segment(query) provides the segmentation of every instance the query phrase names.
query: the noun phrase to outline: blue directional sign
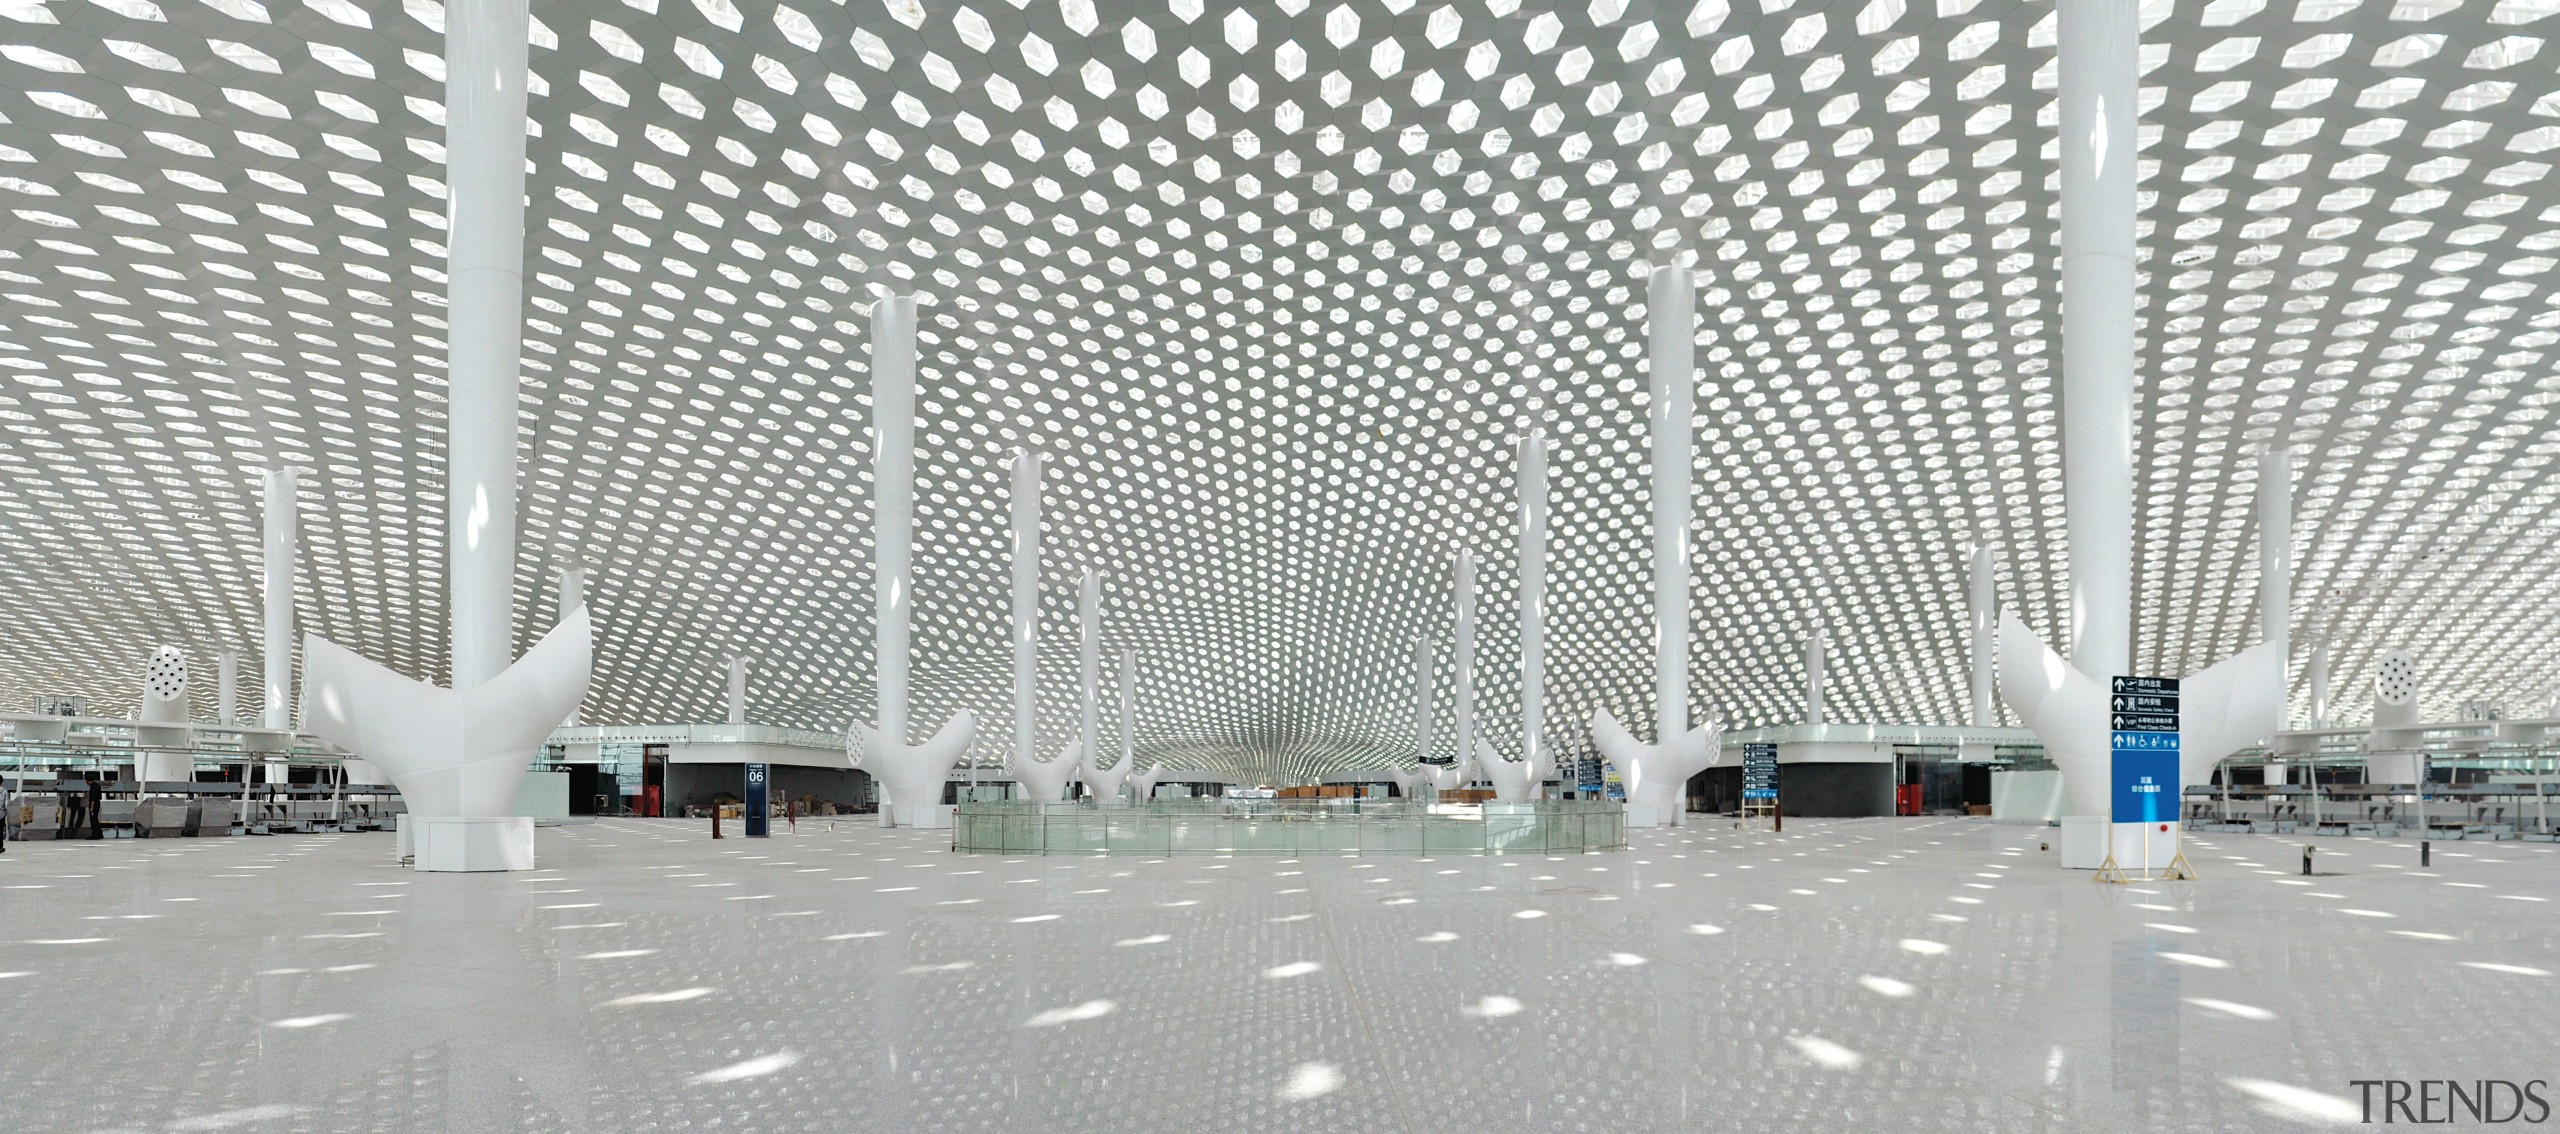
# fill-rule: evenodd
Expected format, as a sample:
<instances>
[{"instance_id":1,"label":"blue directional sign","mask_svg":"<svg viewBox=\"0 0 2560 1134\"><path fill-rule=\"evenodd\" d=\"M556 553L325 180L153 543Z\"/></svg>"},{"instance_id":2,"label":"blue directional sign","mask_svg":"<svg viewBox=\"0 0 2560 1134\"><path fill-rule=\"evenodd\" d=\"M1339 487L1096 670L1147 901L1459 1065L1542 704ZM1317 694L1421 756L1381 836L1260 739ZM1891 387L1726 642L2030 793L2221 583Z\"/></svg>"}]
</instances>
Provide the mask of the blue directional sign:
<instances>
[{"instance_id":1,"label":"blue directional sign","mask_svg":"<svg viewBox=\"0 0 2560 1134\"><path fill-rule=\"evenodd\" d=\"M2178 819L2180 735L2179 688L2178 679L2118 676L2112 680L2110 712L2112 769L2111 820L2120 823L2170 823Z\"/></svg>"},{"instance_id":2,"label":"blue directional sign","mask_svg":"<svg viewBox=\"0 0 2560 1134\"><path fill-rule=\"evenodd\" d=\"M753 838L769 837L769 765L761 763L750 763L745 765L744 815L745 836Z\"/></svg>"},{"instance_id":3,"label":"blue directional sign","mask_svg":"<svg viewBox=\"0 0 2560 1134\"><path fill-rule=\"evenodd\" d=\"M1744 783L1742 798L1749 800L1774 800L1778 798L1777 779L1776 745L1766 743L1752 743L1744 745Z\"/></svg>"}]
</instances>

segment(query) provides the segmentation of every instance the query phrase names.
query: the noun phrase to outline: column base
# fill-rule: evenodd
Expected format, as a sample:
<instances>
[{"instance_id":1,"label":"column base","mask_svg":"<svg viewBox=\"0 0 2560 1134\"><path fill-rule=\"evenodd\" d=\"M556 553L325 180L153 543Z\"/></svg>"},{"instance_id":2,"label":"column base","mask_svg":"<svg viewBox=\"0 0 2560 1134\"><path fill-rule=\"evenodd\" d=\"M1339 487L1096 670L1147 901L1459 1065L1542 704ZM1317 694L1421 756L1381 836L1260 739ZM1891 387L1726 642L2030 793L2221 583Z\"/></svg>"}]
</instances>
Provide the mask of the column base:
<instances>
[{"instance_id":1,"label":"column base","mask_svg":"<svg viewBox=\"0 0 2560 1134\"><path fill-rule=\"evenodd\" d=\"M527 871L535 868L534 820L529 817L434 817L404 816L401 831L410 841L413 869L429 872L470 872Z\"/></svg>"},{"instance_id":2,"label":"column base","mask_svg":"<svg viewBox=\"0 0 2560 1134\"><path fill-rule=\"evenodd\" d=\"M919 829L951 829L956 808L951 805L934 804L930 805L894 805L883 812L884 819L894 817L894 822L884 822L884 826Z\"/></svg>"},{"instance_id":3,"label":"column base","mask_svg":"<svg viewBox=\"0 0 2560 1134\"><path fill-rule=\"evenodd\" d=\"M1629 802L1625 804L1625 825L1629 828L1659 828L1675 825L1669 808L1652 804Z\"/></svg>"}]
</instances>

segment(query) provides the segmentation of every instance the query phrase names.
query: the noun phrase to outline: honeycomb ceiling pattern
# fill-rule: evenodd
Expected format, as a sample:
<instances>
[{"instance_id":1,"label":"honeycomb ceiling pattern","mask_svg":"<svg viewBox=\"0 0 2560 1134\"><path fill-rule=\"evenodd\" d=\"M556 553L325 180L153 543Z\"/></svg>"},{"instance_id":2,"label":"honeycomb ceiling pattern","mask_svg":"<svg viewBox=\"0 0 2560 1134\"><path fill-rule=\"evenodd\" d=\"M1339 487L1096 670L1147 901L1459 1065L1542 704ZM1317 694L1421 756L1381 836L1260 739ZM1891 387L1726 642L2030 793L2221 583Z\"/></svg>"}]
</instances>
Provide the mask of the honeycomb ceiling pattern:
<instances>
[{"instance_id":1,"label":"honeycomb ceiling pattern","mask_svg":"<svg viewBox=\"0 0 2560 1134\"><path fill-rule=\"evenodd\" d=\"M1009 728L1004 465L1018 445L1050 452L1041 735L1054 746L1072 729L1072 573L1105 571L1105 646L1142 652L1140 748L1161 758L1293 775L1402 757L1411 741L1411 637L1437 641L1447 716L1450 551L1484 556L1479 710L1499 748L1518 749L1511 446L1530 427L1556 442L1549 721L1567 752L1594 708L1650 721L1642 294L1650 264L1694 263L1701 283L1696 698L1748 726L1799 718L1801 637L1829 628L1835 720L1953 722L1964 700L1962 544L2000 546L2003 598L2049 634L2065 613L2056 411L2054 10L2044 2L1512 0L968 0L535 0L519 643L553 617L553 573L587 564L602 637L589 721L717 719L731 653L755 657L754 719L833 729L870 710L866 302L892 290L922 294L917 720L977 709L994 752ZM443 674L441 20L435 0L0 0L0 571L0 697L64 691L129 704L153 644L256 650L259 466L303 465L303 624L422 678ZM2144 6L2138 666L2183 673L2255 637L2251 445L2299 446L2297 643L2330 643L2341 713L2360 719L2378 651L2410 650L2430 712L2480 698L2539 708L2560 676L2552 619L2560 232L2560 54L2542 51L2559 0L2221 0Z\"/></svg>"}]
</instances>

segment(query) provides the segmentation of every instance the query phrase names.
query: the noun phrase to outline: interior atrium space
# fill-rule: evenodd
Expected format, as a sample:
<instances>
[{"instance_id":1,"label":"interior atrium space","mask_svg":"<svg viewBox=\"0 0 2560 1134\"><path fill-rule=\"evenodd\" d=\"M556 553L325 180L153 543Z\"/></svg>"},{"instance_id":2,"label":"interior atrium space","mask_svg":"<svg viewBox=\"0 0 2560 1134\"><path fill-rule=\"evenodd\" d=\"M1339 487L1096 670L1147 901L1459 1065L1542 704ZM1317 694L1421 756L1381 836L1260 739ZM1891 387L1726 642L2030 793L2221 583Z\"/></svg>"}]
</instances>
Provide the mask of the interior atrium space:
<instances>
[{"instance_id":1,"label":"interior atrium space","mask_svg":"<svg viewBox=\"0 0 2560 1134\"><path fill-rule=\"evenodd\" d=\"M0 1092L0 1125L32 1131L1521 1131L2231 1131L2560 1124L2560 816L2560 52L2560 0L0 0Z\"/></svg>"}]
</instances>

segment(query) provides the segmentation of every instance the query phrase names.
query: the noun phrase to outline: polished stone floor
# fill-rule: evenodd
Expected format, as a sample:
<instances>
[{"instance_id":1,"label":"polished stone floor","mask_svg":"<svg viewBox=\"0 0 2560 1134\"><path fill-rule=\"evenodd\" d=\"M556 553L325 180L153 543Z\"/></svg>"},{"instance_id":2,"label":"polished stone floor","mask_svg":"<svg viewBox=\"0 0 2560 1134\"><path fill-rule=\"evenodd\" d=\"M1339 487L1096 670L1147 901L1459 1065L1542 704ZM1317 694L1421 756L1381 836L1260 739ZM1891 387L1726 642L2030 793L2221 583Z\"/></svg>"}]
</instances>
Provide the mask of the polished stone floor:
<instances>
[{"instance_id":1,"label":"polished stone floor","mask_svg":"<svg viewBox=\"0 0 2560 1134\"><path fill-rule=\"evenodd\" d=\"M2298 843L2253 835L2190 840L2203 881L2105 886L2057 868L2045 830L1966 820L1794 821L1783 835L1711 825L1632 833L1629 852L1561 858L1011 859L950 854L946 835L803 823L795 836L712 842L698 821L613 821L541 831L539 873L419 876L392 865L389 835L12 845L0 859L0 1121L11 1131L1465 1131L2242 1131L2353 1123L2359 1078L2559 1079L2560 855L2549 844L2443 844L2423 870L2413 843L2320 839L2319 877L2301 878Z\"/></svg>"}]
</instances>

